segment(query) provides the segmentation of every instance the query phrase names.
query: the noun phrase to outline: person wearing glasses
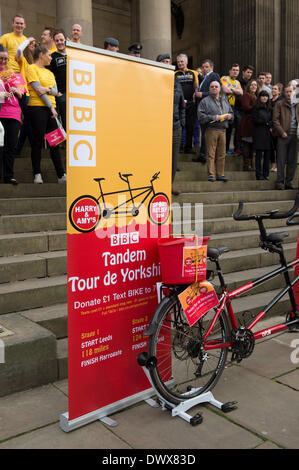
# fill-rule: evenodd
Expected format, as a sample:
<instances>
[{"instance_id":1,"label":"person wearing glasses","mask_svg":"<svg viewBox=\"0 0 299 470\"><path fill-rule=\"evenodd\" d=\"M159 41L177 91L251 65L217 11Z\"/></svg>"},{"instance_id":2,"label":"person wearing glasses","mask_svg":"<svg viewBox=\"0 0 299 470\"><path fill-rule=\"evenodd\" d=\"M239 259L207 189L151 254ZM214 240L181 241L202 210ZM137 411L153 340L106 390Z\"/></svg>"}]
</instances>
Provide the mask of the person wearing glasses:
<instances>
[{"instance_id":1,"label":"person wearing glasses","mask_svg":"<svg viewBox=\"0 0 299 470\"><path fill-rule=\"evenodd\" d=\"M16 185L18 184L17 180L14 177L14 163L16 152L16 147L21 121L21 109L19 103L19 99L21 98L24 91L21 87L10 86L6 80L7 77L11 71L7 66L9 58L7 49L0 43L0 78L2 77L0 84L0 101L1 103L0 118L1 123L4 129L4 146L0 148L0 178L3 170L3 177L4 183Z\"/></svg>"},{"instance_id":2,"label":"person wearing glasses","mask_svg":"<svg viewBox=\"0 0 299 470\"><path fill-rule=\"evenodd\" d=\"M210 84L209 91L209 96L200 101L198 108L198 117L199 123L205 127L205 135L207 158L208 181L212 182L217 181L225 182L229 180L224 174L226 150L226 131L229 124L233 121L234 117L232 108L225 96L221 96L221 86L218 81L214 81Z\"/></svg>"}]
</instances>

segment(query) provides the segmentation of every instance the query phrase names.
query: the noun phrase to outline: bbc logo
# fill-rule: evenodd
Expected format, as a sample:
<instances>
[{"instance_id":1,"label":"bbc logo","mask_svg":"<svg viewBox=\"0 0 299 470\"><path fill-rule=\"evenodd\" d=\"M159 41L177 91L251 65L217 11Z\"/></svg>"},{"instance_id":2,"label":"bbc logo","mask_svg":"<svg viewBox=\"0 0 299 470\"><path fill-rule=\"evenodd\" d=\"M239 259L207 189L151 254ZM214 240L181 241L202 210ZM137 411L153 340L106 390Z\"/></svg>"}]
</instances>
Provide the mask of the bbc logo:
<instances>
[{"instance_id":1,"label":"bbc logo","mask_svg":"<svg viewBox=\"0 0 299 470\"><path fill-rule=\"evenodd\" d=\"M133 233L129 233L113 234L111 237L111 246L117 246L134 244L139 243L139 233L137 232L131 232Z\"/></svg>"}]
</instances>

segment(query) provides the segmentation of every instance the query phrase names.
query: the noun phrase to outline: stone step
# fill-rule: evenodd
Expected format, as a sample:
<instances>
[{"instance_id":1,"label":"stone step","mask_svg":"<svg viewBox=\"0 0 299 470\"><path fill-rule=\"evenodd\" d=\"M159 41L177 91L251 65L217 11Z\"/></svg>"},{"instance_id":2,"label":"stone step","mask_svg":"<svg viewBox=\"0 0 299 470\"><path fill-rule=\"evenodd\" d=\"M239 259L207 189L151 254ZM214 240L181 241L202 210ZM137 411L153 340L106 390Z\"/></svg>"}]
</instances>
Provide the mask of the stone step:
<instances>
[{"instance_id":1,"label":"stone step","mask_svg":"<svg viewBox=\"0 0 299 470\"><path fill-rule=\"evenodd\" d=\"M68 376L68 339L66 338L62 338L57 341L57 356L58 376L58 380L66 379Z\"/></svg>"},{"instance_id":2,"label":"stone step","mask_svg":"<svg viewBox=\"0 0 299 470\"><path fill-rule=\"evenodd\" d=\"M240 298L232 300L232 304L235 315L241 322L242 316L249 312L254 315L260 313L275 296L275 295L279 293L281 289L276 289L274 290L258 293L254 295L247 296L244 298ZM290 301L287 293L266 315L265 319L277 315L281 315L290 311ZM281 321L282 323L286 320L283 317ZM258 323L255 328L256 332L258 329ZM263 327L261 324L261 330Z\"/></svg>"},{"instance_id":3,"label":"stone step","mask_svg":"<svg viewBox=\"0 0 299 470\"><path fill-rule=\"evenodd\" d=\"M243 270L245 271L229 272L225 273L224 277L229 291L232 291L271 272L280 267L280 263L275 265L270 265L263 267L254 268ZM281 288L285 283L284 279L281 274L257 286L253 289L241 295L246 296L254 295L257 293L265 292ZM217 292L219 292L220 284L215 266L212 263L208 266L214 271L214 280L211 281L215 287ZM295 274L293 269L289 271L291 280Z\"/></svg>"},{"instance_id":4,"label":"stone step","mask_svg":"<svg viewBox=\"0 0 299 470\"><path fill-rule=\"evenodd\" d=\"M1 396L57 381L58 376L57 349L57 341L53 333L37 324L14 312L13 314L1 315L1 327L4 327L8 335L1 336L1 339L4 343L5 361L0 368L0 396Z\"/></svg>"},{"instance_id":5,"label":"stone step","mask_svg":"<svg viewBox=\"0 0 299 470\"><path fill-rule=\"evenodd\" d=\"M243 171L243 157L237 156L226 155L225 164L225 169L228 171ZM193 162L192 160L198 156L196 155L188 155L181 153L179 154L178 163L178 168L180 169L185 168L185 166L191 165L196 166L205 170L206 172L206 167L207 165L200 162Z\"/></svg>"},{"instance_id":6,"label":"stone step","mask_svg":"<svg viewBox=\"0 0 299 470\"><path fill-rule=\"evenodd\" d=\"M47 214L12 215L2 216L0 218L0 234L19 233L37 232L44 231L51 231L66 230L66 213L52 213L51 215Z\"/></svg>"},{"instance_id":7,"label":"stone step","mask_svg":"<svg viewBox=\"0 0 299 470\"><path fill-rule=\"evenodd\" d=\"M39 253L48 251L52 252L53 251L66 250L66 231L55 231L51 232L40 232L13 234L0 235L0 257L5 256Z\"/></svg>"},{"instance_id":8,"label":"stone step","mask_svg":"<svg viewBox=\"0 0 299 470\"><path fill-rule=\"evenodd\" d=\"M35 278L41 278L62 275L67 273L67 251L56 251L54 252L46 252L42 253L17 256L5 257L0 258L0 284Z\"/></svg>"},{"instance_id":9,"label":"stone step","mask_svg":"<svg viewBox=\"0 0 299 470\"><path fill-rule=\"evenodd\" d=\"M20 314L29 320L47 329L53 333L57 339L67 338L67 303L62 303L35 309L31 309L21 312Z\"/></svg>"},{"instance_id":10,"label":"stone step","mask_svg":"<svg viewBox=\"0 0 299 470\"><path fill-rule=\"evenodd\" d=\"M247 231L239 232L234 232L219 234L215 234L211 235L207 246L215 247L223 245L228 247L231 250L236 250L250 248L255 248L259 247L260 239L260 234L259 230L251 230ZM270 232L272 233L284 231L288 232L289 236L285 240L285 242L297 242L298 234L298 227L294 226L287 227L272 228Z\"/></svg>"},{"instance_id":11,"label":"stone step","mask_svg":"<svg viewBox=\"0 0 299 470\"><path fill-rule=\"evenodd\" d=\"M199 193L208 191L212 193L220 191L222 192L229 191L244 191L267 190L274 190L275 185L274 180L264 181L234 181L222 182L218 181L214 182L203 181L197 182L199 181L181 181L175 182L175 189L181 192L197 192Z\"/></svg>"},{"instance_id":12,"label":"stone step","mask_svg":"<svg viewBox=\"0 0 299 470\"><path fill-rule=\"evenodd\" d=\"M201 181L207 181L208 176L206 168L197 168L193 167L191 168L182 170L176 173L175 179L175 183L182 181L190 181L194 180ZM225 171L225 176L231 181L256 181L255 172L239 171ZM272 173L269 178L275 180L275 176Z\"/></svg>"},{"instance_id":13,"label":"stone step","mask_svg":"<svg viewBox=\"0 0 299 470\"><path fill-rule=\"evenodd\" d=\"M61 197L66 196L66 184L50 183L39 184L29 183L22 184L18 184L17 186L13 186L8 184L0 184L0 199L5 198L25 198L56 197Z\"/></svg>"},{"instance_id":14,"label":"stone step","mask_svg":"<svg viewBox=\"0 0 299 470\"><path fill-rule=\"evenodd\" d=\"M1 315L13 312L17 312L64 303L67 301L67 278L64 274L63 276L56 276L38 279L32 279L21 281L0 284L0 319Z\"/></svg>"},{"instance_id":15,"label":"stone step","mask_svg":"<svg viewBox=\"0 0 299 470\"><path fill-rule=\"evenodd\" d=\"M267 252L259 248L248 248L244 249L231 251L222 255L220 259L220 263L223 273L241 272L245 269L261 268L264 267L274 265L280 260L277 254ZM297 242L289 243L284 245L285 256L288 262L292 261L296 256ZM208 269L214 269L215 264L209 261L208 264Z\"/></svg>"},{"instance_id":16,"label":"stone step","mask_svg":"<svg viewBox=\"0 0 299 470\"><path fill-rule=\"evenodd\" d=\"M172 225L172 233L176 236L184 235L188 236L193 233L200 235L210 236L212 234L232 233L232 228L239 232L243 231L254 230L257 228L257 224L254 220L248 221L235 221L230 217L225 217L221 218L217 218L205 219L204 220L198 219L186 221L174 221ZM267 220L263 223L266 229L276 228L280 227L282 231L288 231L285 223L284 219L279 219L275 220Z\"/></svg>"},{"instance_id":17,"label":"stone step","mask_svg":"<svg viewBox=\"0 0 299 470\"><path fill-rule=\"evenodd\" d=\"M287 212L293 207L294 201L290 200L286 200L284 201L275 201L275 205L272 201L268 201L245 203L244 205L242 215L248 215L262 214L275 209L282 213ZM203 215L204 219L216 218L217 217L229 217L233 215L238 208L238 203L225 203L221 204L203 204ZM201 213L201 207L195 204L194 203L190 209L186 205L178 206L174 204L172 207L172 221L179 221L182 217L194 219L196 217L200 217Z\"/></svg>"},{"instance_id":18,"label":"stone step","mask_svg":"<svg viewBox=\"0 0 299 470\"><path fill-rule=\"evenodd\" d=\"M0 215L9 215L13 214L15 215L32 214L51 213L55 213L66 212L66 199L64 195L60 197L29 198L13 198L7 199L4 198L0 199Z\"/></svg>"},{"instance_id":19,"label":"stone step","mask_svg":"<svg viewBox=\"0 0 299 470\"><path fill-rule=\"evenodd\" d=\"M207 175L207 165L199 162L192 162L192 159L186 159L178 161L178 170L176 174L176 178L181 174L200 174ZM255 180L255 170L247 171L243 171L243 160L238 157L227 157L225 163L225 170L226 176L228 173L232 174L237 173L241 175L241 179L245 178L246 180L246 175L252 175ZM269 171L269 177L276 179L277 173ZM299 168L297 168L295 178L298 177L299 172Z\"/></svg>"},{"instance_id":20,"label":"stone step","mask_svg":"<svg viewBox=\"0 0 299 470\"><path fill-rule=\"evenodd\" d=\"M211 197L211 192L205 191L199 193L195 192L182 193L178 196L172 197L172 203L186 204L193 203L193 204L198 203L208 204L229 203L234 203L238 204L239 201L252 202L273 201L274 203L277 201L290 200L294 201L297 192L296 190L274 191L272 190L238 191L239 190L230 192L226 191L213 192Z\"/></svg>"}]
</instances>

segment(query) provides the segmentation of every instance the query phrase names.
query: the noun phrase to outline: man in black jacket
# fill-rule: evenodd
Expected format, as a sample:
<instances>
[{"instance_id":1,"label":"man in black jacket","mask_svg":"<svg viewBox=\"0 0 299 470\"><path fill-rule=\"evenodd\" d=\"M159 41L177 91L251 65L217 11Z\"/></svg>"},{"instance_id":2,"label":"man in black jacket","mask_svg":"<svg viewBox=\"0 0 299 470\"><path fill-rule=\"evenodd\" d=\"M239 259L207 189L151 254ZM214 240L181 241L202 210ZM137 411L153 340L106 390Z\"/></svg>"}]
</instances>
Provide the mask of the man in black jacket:
<instances>
[{"instance_id":1,"label":"man in black jacket","mask_svg":"<svg viewBox=\"0 0 299 470\"><path fill-rule=\"evenodd\" d=\"M173 119L173 129L172 152L172 183L174 182L177 166L179 151L181 142L182 130L185 126L185 107L183 91L178 79L175 76L174 87L174 96ZM172 189L172 195L177 195L180 193L176 190Z\"/></svg>"},{"instance_id":2,"label":"man in black jacket","mask_svg":"<svg viewBox=\"0 0 299 470\"><path fill-rule=\"evenodd\" d=\"M217 81L221 83L219 74L214 71L214 62L210 59L204 59L202 63L201 68L203 73L203 77L201 82L199 85L199 89L195 93L197 103L197 107L203 98L209 96L210 85L213 81ZM201 144L200 153L199 157L193 159L193 161L206 163L206 159L205 136L205 130L204 126L201 126Z\"/></svg>"}]
</instances>

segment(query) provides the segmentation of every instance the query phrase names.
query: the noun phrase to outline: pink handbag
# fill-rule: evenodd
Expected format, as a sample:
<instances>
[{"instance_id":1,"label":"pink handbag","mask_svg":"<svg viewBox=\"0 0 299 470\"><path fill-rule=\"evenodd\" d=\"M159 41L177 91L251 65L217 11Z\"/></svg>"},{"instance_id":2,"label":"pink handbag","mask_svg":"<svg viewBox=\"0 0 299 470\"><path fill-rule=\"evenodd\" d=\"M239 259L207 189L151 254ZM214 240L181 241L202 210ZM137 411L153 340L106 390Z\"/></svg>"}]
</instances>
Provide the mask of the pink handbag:
<instances>
[{"instance_id":1,"label":"pink handbag","mask_svg":"<svg viewBox=\"0 0 299 470\"><path fill-rule=\"evenodd\" d=\"M59 120L56 117L58 128L45 135L46 139L50 146L56 146L65 140L66 140L66 133L61 124Z\"/></svg>"}]
</instances>

